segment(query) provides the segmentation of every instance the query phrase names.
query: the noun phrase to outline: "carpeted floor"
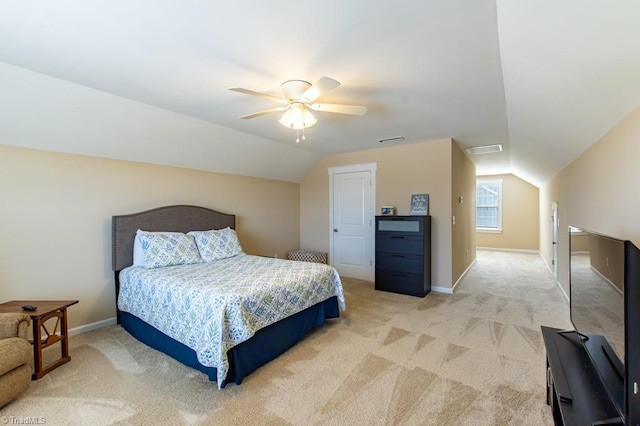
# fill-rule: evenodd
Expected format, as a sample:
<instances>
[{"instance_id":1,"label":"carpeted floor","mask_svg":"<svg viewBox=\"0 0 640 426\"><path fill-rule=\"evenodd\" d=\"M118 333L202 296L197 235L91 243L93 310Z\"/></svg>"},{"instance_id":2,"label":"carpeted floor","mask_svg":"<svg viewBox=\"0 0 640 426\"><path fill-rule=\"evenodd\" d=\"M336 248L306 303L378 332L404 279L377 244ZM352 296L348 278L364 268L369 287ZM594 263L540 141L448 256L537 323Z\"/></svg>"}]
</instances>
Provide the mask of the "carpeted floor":
<instances>
[{"instance_id":1,"label":"carpeted floor","mask_svg":"<svg viewBox=\"0 0 640 426\"><path fill-rule=\"evenodd\" d=\"M193 424L392 425L553 425L551 413L545 402L545 354L539 325L570 328L568 306L538 255L479 250L477 261L452 295L430 293L426 299L375 291L371 282L343 279L348 308L341 317L314 331L295 347L246 378L241 386L231 384L221 391L203 375L138 342L116 325L70 338L72 361L33 383L27 393L0 411L0 420L15 424L35 419L48 424Z\"/></svg>"}]
</instances>

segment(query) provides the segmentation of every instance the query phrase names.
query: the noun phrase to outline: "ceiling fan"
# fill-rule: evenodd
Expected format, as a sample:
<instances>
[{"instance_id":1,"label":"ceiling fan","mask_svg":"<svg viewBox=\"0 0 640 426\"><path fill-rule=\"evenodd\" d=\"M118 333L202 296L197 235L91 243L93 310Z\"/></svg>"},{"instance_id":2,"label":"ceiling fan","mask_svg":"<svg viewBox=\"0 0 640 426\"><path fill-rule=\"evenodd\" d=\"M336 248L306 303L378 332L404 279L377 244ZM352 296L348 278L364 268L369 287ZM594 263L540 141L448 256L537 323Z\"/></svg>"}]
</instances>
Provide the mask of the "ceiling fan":
<instances>
[{"instance_id":1,"label":"ceiling fan","mask_svg":"<svg viewBox=\"0 0 640 426\"><path fill-rule=\"evenodd\" d=\"M314 84L301 80L289 80L282 83L283 98L238 87L228 89L230 90L271 100L283 104L282 106L242 116L241 119L249 119L277 112L284 112L279 122L284 126L298 131L303 130L303 139L305 139L304 130L315 125L318 121L309 110L363 116L367 111L366 106L319 103L313 102L341 84L337 81L328 77L322 77ZM296 142L300 142L298 137Z\"/></svg>"}]
</instances>

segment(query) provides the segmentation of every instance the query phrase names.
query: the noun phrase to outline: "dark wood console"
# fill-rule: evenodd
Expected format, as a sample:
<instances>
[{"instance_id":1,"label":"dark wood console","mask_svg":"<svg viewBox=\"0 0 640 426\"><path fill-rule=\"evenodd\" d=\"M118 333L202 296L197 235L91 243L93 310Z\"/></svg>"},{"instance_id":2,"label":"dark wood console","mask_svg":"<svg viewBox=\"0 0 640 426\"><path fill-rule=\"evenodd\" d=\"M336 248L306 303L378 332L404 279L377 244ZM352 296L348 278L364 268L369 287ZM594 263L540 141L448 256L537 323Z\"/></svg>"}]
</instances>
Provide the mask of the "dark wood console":
<instances>
[{"instance_id":1,"label":"dark wood console","mask_svg":"<svg viewBox=\"0 0 640 426\"><path fill-rule=\"evenodd\" d=\"M616 406L613 402L617 395L611 395L604 383L608 380L623 380L616 377L606 377L602 379L594 367L592 359L586 351L577 333L563 330L541 326L546 352L547 378L547 404L551 406L555 425L609 425L622 424L622 420ZM603 346L608 345L602 336L588 335L590 344ZM609 362L603 359L595 361Z\"/></svg>"}]
</instances>

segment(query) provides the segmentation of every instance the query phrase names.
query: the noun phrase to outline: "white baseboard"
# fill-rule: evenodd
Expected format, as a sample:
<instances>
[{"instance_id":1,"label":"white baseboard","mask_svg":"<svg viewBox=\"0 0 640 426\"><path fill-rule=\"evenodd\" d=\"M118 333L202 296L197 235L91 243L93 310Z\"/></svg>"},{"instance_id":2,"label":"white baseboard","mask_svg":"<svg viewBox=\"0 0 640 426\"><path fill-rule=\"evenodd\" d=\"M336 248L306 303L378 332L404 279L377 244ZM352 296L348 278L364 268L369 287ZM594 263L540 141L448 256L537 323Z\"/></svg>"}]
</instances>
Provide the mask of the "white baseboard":
<instances>
[{"instance_id":1,"label":"white baseboard","mask_svg":"<svg viewBox=\"0 0 640 426\"><path fill-rule=\"evenodd\" d=\"M476 263L477 259L474 259L472 263L468 266L451 288L447 287L444 287L432 286L430 290L436 293L453 294L457 285L458 285L468 272L475 263Z\"/></svg>"},{"instance_id":2,"label":"white baseboard","mask_svg":"<svg viewBox=\"0 0 640 426\"><path fill-rule=\"evenodd\" d=\"M560 290L564 298L567 303L570 303L570 299L569 297L564 290L560 282L556 282L556 284Z\"/></svg>"},{"instance_id":3,"label":"white baseboard","mask_svg":"<svg viewBox=\"0 0 640 426\"><path fill-rule=\"evenodd\" d=\"M553 270L544 257L541 253L539 253L544 265L545 265L549 272L554 278L555 283L560 290L566 302L569 303L570 300L559 281L555 280L555 278Z\"/></svg>"},{"instance_id":4,"label":"white baseboard","mask_svg":"<svg viewBox=\"0 0 640 426\"><path fill-rule=\"evenodd\" d=\"M508 248L483 247L476 247L476 250L500 251L508 252L525 253L535 254L539 254L539 250L520 249Z\"/></svg>"},{"instance_id":5,"label":"white baseboard","mask_svg":"<svg viewBox=\"0 0 640 426\"><path fill-rule=\"evenodd\" d=\"M91 331L108 326L116 324L116 317L112 317L104 320L84 325L77 327L71 328L68 330L69 336L73 336Z\"/></svg>"},{"instance_id":6,"label":"white baseboard","mask_svg":"<svg viewBox=\"0 0 640 426\"><path fill-rule=\"evenodd\" d=\"M552 275L553 275L553 270L544 257L540 252L540 257L542 260L544 264Z\"/></svg>"},{"instance_id":7,"label":"white baseboard","mask_svg":"<svg viewBox=\"0 0 640 426\"><path fill-rule=\"evenodd\" d=\"M472 262L465 270L460 276L454 284L451 292L452 294L455 290L455 289L457 286L466 275L474 264L476 263L477 259L478 258L474 258L474 259Z\"/></svg>"}]
</instances>

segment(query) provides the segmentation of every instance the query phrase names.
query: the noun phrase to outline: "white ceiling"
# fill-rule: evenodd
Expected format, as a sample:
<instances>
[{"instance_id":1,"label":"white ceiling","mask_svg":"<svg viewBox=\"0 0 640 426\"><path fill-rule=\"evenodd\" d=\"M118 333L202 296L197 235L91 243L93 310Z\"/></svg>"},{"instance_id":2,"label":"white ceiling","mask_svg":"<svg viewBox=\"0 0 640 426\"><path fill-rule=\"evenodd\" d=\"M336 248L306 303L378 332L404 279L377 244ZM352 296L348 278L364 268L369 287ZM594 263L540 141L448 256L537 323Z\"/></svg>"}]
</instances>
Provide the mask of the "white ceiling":
<instances>
[{"instance_id":1,"label":"white ceiling","mask_svg":"<svg viewBox=\"0 0 640 426\"><path fill-rule=\"evenodd\" d=\"M503 153L473 157L479 174L514 173L540 186L606 133L640 102L640 2L633 0L413 0L394 2L387 0L265 1L73 0L5 2L0 3L0 61L12 65L236 130L234 139L261 140L295 146L295 132L278 124L278 113L242 121L239 116L277 106L272 102L227 90L238 86L281 97L280 84L289 78L315 81L326 74L343 84L318 101L367 105L368 113L362 117L317 112L318 123L296 147L321 155L380 147L380 138L402 135L406 144L452 137L463 147L502 143ZM171 165L171 156L159 161ZM183 149L188 152L187 137Z\"/></svg>"}]
</instances>

